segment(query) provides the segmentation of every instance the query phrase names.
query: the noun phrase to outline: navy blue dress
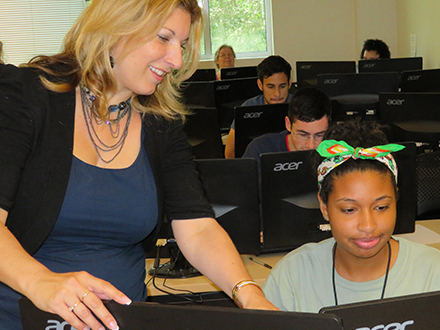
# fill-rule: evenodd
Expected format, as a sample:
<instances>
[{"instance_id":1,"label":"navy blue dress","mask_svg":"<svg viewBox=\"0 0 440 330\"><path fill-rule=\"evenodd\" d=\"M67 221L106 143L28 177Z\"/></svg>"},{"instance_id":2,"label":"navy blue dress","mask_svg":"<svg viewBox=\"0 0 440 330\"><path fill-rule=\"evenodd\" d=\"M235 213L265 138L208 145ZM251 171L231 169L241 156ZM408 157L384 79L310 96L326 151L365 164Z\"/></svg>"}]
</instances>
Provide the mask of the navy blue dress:
<instances>
[{"instance_id":1,"label":"navy blue dress","mask_svg":"<svg viewBox=\"0 0 440 330\"><path fill-rule=\"evenodd\" d=\"M156 189L153 173L145 150L141 146L141 151L133 164L125 169L104 169L87 164L74 157L67 191L59 217L51 233L43 245L33 257L54 272L63 272L86 271L95 276L110 282L134 301L144 301L147 296L145 282L145 261L142 240L152 232L157 223L158 214ZM18 305L19 294L0 282L0 319L3 329L21 329Z\"/></svg>"}]
</instances>

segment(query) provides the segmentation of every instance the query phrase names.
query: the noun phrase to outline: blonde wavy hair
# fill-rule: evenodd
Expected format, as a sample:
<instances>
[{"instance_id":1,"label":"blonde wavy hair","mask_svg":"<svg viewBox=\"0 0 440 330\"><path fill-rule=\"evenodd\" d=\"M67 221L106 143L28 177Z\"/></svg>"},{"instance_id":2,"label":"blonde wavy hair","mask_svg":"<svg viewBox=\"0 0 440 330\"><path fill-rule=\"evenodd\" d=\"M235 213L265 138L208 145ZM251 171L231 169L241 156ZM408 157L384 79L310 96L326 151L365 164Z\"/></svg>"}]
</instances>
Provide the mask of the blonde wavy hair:
<instances>
[{"instance_id":1,"label":"blonde wavy hair","mask_svg":"<svg viewBox=\"0 0 440 330\"><path fill-rule=\"evenodd\" d=\"M52 56L37 56L24 66L39 68L45 72L40 76L46 88L56 92L64 92L72 90L82 81L96 97L93 106L94 115L104 118L107 114L108 105L107 95L112 95L116 88L116 82L110 61L111 52L123 38L126 43L120 58L125 57L132 51L156 37L166 21L177 8L187 11L191 17L191 27L188 41L182 53L183 61L182 67L167 74L152 95L133 95L131 104L134 109L144 114L148 113L162 116L168 119L178 119L183 120L187 112L180 100L180 94L178 90L181 82L189 78L196 70L200 52L200 40L203 22L201 10L196 0L93 0L76 22L65 38L63 51L59 54Z\"/></svg>"}]
</instances>

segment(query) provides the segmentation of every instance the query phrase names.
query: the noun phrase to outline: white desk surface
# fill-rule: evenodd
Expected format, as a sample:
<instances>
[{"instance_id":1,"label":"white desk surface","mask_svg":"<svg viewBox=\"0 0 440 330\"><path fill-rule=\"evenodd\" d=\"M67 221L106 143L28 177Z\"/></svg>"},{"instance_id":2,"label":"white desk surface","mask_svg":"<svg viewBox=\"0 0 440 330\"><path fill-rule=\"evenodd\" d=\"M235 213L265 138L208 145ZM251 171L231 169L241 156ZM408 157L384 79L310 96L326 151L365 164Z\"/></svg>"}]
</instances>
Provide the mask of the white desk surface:
<instances>
[{"instance_id":1,"label":"white desk surface","mask_svg":"<svg viewBox=\"0 0 440 330\"><path fill-rule=\"evenodd\" d=\"M404 237L407 239L440 249L440 220L416 221L416 229L414 233L408 234L394 235L398 237ZM251 277L261 286L271 270L249 259L250 256L267 264L273 267L287 253L276 253L274 254L263 254L259 256L241 255L243 262ZM193 292L203 292L220 291L220 289L216 286L207 278L203 276L184 279L167 279L165 284L169 287L180 290L189 290ZM163 295L163 293L155 288L151 282L148 282L152 277L148 274L146 279L147 285L150 296ZM146 259L146 267L147 271L153 267L154 259ZM164 289L163 285L164 279L160 278L156 278L155 282L158 287ZM173 291L169 288L165 288L166 291L170 291L176 294L183 293L178 291ZM168 260L162 259L161 264Z\"/></svg>"}]
</instances>

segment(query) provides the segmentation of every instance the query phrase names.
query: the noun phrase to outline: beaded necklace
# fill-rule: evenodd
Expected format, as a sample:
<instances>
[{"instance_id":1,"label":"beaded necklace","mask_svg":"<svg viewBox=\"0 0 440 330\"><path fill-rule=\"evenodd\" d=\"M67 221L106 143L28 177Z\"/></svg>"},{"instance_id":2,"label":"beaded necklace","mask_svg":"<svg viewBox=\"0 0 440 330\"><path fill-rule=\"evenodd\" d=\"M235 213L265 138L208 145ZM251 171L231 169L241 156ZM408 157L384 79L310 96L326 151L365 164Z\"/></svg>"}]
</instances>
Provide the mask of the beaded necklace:
<instances>
[{"instance_id":1,"label":"beaded necklace","mask_svg":"<svg viewBox=\"0 0 440 330\"><path fill-rule=\"evenodd\" d=\"M128 133L128 129L131 121L132 111L130 99L126 101L121 102L117 105L111 105L108 109L107 120L102 120L100 117L92 115L92 107L96 97L85 85L81 84L80 86L80 90L82 105L82 109L88 133L98 156L104 163L110 163L119 155L123 147ZM108 125L111 133L111 136L118 140L113 144L109 145L103 142L99 137L94 127L93 120L97 125L101 125L104 123ZM117 150L116 154L109 159L105 159L101 153L111 152L110 151ZM121 134L120 126L120 122L127 114L127 120ZM117 112L117 115L115 119L110 118L111 114Z\"/></svg>"}]
</instances>

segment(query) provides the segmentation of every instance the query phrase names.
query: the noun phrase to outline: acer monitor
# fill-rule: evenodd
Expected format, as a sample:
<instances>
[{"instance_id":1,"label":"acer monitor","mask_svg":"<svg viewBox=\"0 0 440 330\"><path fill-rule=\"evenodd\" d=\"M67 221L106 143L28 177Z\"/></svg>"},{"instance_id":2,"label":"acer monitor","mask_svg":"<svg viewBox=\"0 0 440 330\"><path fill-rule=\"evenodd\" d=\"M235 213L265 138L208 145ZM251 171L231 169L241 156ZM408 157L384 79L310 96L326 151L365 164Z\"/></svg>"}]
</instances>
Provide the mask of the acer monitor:
<instances>
[{"instance_id":1,"label":"acer monitor","mask_svg":"<svg viewBox=\"0 0 440 330\"><path fill-rule=\"evenodd\" d=\"M262 206L262 218L263 238L262 253L266 253L291 250L309 242L317 242L332 236L328 222L322 217L317 196L318 190L316 175L316 165L314 159L318 154L313 150L261 154ZM410 233L415 231L415 225L417 198L415 188L415 170L416 148L414 143L404 143L406 148L394 154L399 170L399 176L398 185L400 194L397 204L397 216L394 234Z\"/></svg>"},{"instance_id":2,"label":"acer monitor","mask_svg":"<svg viewBox=\"0 0 440 330\"><path fill-rule=\"evenodd\" d=\"M120 329L140 330L151 329L173 329L180 330L184 329L199 330L265 330L270 329L303 330L309 329L318 330L342 330L341 320L338 316L314 313L304 313L231 308L209 306L197 305L173 305L144 302L134 302L127 306L119 304L113 301L104 301L105 307L110 311L117 321ZM68 324L60 316L40 310L28 298L23 298L20 302L20 307L23 323L23 330L45 330L49 329L58 330L70 329Z\"/></svg>"},{"instance_id":3,"label":"acer monitor","mask_svg":"<svg viewBox=\"0 0 440 330\"><path fill-rule=\"evenodd\" d=\"M223 148L218 120L218 110L214 107L202 107L193 106L188 110L192 113L187 116L183 129L187 136L187 139L191 146L193 154L196 159L202 159L223 158Z\"/></svg>"},{"instance_id":4,"label":"acer monitor","mask_svg":"<svg viewBox=\"0 0 440 330\"><path fill-rule=\"evenodd\" d=\"M187 82L194 81L215 81L216 79L216 70L214 69L197 69L194 73L190 78L186 80Z\"/></svg>"},{"instance_id":5,"label":"acer monitor","mask_svg":"<svg viewBox=\"0 0 440 330\"><path fill-rule=\"evenodd\" d=\"M358 69L359 73L384 72L395 72L402 73L403 71L416 70L423 70L423 57L407 57L405 58L377 59L373 60L358 60Z\"/></svg>"},{"instance_id":6,"label":"acer monitor","mask_svg":"<svg viewBox=\"0 0 440 330\"><path fill-rule=\"evenodd\" d=\"M227 159L195 160L206 196L213 208L217 220L222 227L226 230L240 254L251 254L256 255L260 254L260 214L258 200L258 190L257 167L255 159L239 159Z\"/></svg>"},{"instance_id":7,"label":"acer monitor","mask_svg":"<svg viewBox=\"0 0 440 330\"><path fill-rule=\"evenodd\" d=\"M258 185L256 160L252 159L208 159L204 160L195 160L205 194L213 209L217 220L230 237L240 254L248 254L259 255L261 250L260 239L260 214L258 200ZM191 277L201 275L186 260L175 243L172 231L163 231L160 238L171 243L166 249L170 251L168 255L157 256L154 268L149 270L150 275L159 277L180 278ZM171 262L163 265L158 265L159 257L165 258L170 256Z\"/></svg>"},{"instance_id":8,"label":"acer monitor","mask_svg":"<svg viewBox=\"0 0 440 330\"><path fill-rule=\"evenodd\" d=\"M190 107L195 106L214 107L216 106L214 89L215 91L214 81L188 81L182 83L180 88L180 92L182 96L182 100L184 104Z\"/></svg>"},{"instance_id":9,"label":"acer monitor","mask_svg":"<svg viewBox=\"0 0 440 330\"><path fill-rule=\"evenodd\" d=\"M318 87L332 100L332 120L341 121L357 118L368 120L377 120L377 110L379 106L379 93L384 92L397 92L399 88L399 78L397 72L385 72L383 73L368 73L326 74L318 75Z\"/></svg>"},{"instance_id":10,"label":"acer monitor","mask_svg":"<svg viewBox=\"0 0 440 330\"><path fill-rule=\"evenodd\" d=\"M322 308L319 312L325 315L338 315L342 320L343 326L345 330L367 330L380 329L417 330L436 329L440 322L440 315L438 312L438 307L440 303L440 291L409 295L383 299Z\"/></svg>"},{"instance_id":11,"label":"acer monitor","mask_svg":"<svg viewBox=\"0 0 440 330\"><path fill-rule=\"evenodd\" d=\"M379 96L379 116L381 123L388 125L389 129L387 132L388 137L391 142L408 141L414 141L418 143L421 149L438 150L440 138L440 113L439 109L440 101L440 93L402 93L381 93Z\"/></svg>"},{"instance_id":12,"label":"acer monitor","mask_svg":"<svg viewBox=\"0 0 440 330\"><path fill-rule=\"evenodd\" d=\"M241 157L245 151L248 144L255 138L264 134L269 133L280 132L285 129L285 117L287 116L288 108L288 104L267 104L269 105L251 106L241 106L235 108L235 157Z\"/></svg>"},{"instance_id":13,"label":"acer monitor","mask_svg":"<svg viewBox=\"0 0 440 330\"><path fill-rule=\"evenodd\" d=\"M261 92L257 84L257 80L254 76L253 78L242 78L218 81L214 82L215 104L219 112L219 123L221 129L229 131L232 122L234 117L234 108L241 105L245 101L248 99L261 94Z\"/></svg>"},{"instance_id":14,"label":"acer monitor","mask_svg":"<svg viewBox=\"0 0 440 330\"><path fill-rule=\"evenodd\" d=\"M440 69L433 69L429 70L420 70L406 71L402 72L401 79L401 92L440 92Z\"/></svg>"},{"instance_id":15,"label":"acer monitor","mask_svg":"<svg viewBox=\"0 0 440 330\"><path fill-rule=\"evenodd\" d=\"M297 88L318 87L318 80L317 78L318 74L343 73L356 73L356 65L355 61L297 61L296 64Z\"/></svg>"},{"instance_id":16,"label":"acer monitor","mask_svg":"<svg viewBox=\"0 0 440 330\"><path fill-rule=\"evenodd\" d=\"M256 66L248 66L244 67L238 67L222 68L220 72L221 72L221 80L231 79L246 78L253 78L257 79L258 75L257 74L257 70Z\"/></svg>"}]
</instances>

